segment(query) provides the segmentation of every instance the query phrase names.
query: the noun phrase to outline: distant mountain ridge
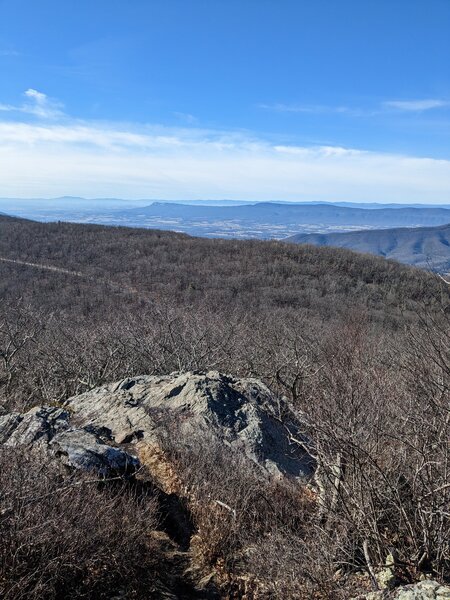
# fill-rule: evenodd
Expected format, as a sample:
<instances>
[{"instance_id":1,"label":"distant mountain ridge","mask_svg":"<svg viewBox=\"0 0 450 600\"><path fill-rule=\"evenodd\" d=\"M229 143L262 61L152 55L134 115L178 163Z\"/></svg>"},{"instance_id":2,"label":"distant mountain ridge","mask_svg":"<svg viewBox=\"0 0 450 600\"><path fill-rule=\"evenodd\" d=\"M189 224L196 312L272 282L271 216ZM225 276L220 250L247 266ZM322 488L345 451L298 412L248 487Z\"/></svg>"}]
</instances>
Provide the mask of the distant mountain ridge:
<instances>
[{"instance_id":1,"label":"distant mountain ridge","mask_svg":"<svg viewBox=\"0 0 450 600\"><path fill-rule=\"evenodd\" d=\"M355 251L377 255L404 263L424 268L430 268L439 272L450 273L450 224L441 226L435 227L405 228L397 228L339 233L319 234L298 234L290 237L285 241L302 244L310 244L318 246L332 246L350 249Z\"/></svg>"},{"instance_id":2,"label":"distant mountain ridge","mask_svg":"<svg viewBox=\"0 0 450 600\"><path fill-rule=\"evenodd\" d=\"M122 216L127 215L131 217L179 217L187 219L203 218L208 219L231 219L261 221L269 219L274 223L319 223L338 226L348 226L363 225L388 227L394 225L404 226L441 225L450 222L450 208L421 208L409 207L392 209L388 208L366 209L324 204L297 204L293 205L269 202L261 202L256 204L232 206L202 206L160 202L156 202L148 206L119 211Z\"/></svg>"},{"instance_id":3,"label":"distant mountain ridge","mask_svg":"<svg viewBox=\"0 0 450 600\"><path fill-rule=\"evenodd\" d=\"M328 233L345 231L403 227L439 226L450 223L450 208L432 207L373 208L368 209L326 204L286 204L267 202L247 205L229 206L205 206L156 202L148 206L111 212L108 220L98 221L108 224L119 224L175 230L193 235L209 237L277 239L283 239L298 233Z\"/></svg>"},{"instance_id":4,"label":"distant mountain ridge","mask_svg":"<svg viewBox=\"0 0 450 600\"><path fill-rule=\"evenodd\" d=\"M0 197L0 207L13 204L20 206L38 204L52 205L64 203L71 205L80 205L105 204L109 203L110 207L127 205L131 208L139 206L148 206L155 203L212 206L227 206L252 205L264 203L297 206L326 205L353 208L373 209L382 208L405 208L409 207L420 208L450 208L450 203L415 203L373 202L328 201L322 200L300 200L296 201L280 200L275 198L268 200L245 200L224 198L218 199L205 198L201 199L164 199L150 198L128 199L113 197L99 197L89 198L78 196L65 195L56 197L46 198L35 197L29 198ZM58 206L59 210L65 207Z\"/></svg>"},{"instance_id":5,"label":"distant mountain ridge","mask_svg":"<svg viewBox=\"0 0 450 600\"><path fill-rule=\"evenodd\" d=\"M429 207L425 206L379 206L371 205L367 207L322 203L261 202L241 204L223 200L218 204L211 203L154 201L150 204L130 206L127 202L111 199L90 200L71 198L63 198L44 201L26 200L20 209L11 199L10 205L0 199L0 210L20 217L43 221L60 221L171 230L201 237L237 239L277 239L282 240L299 233L304 234L316 233L325 234L348 231L381 229L400 227L427 227L444 225L450 222L450 206Z\"/></svg>"}]
</instances>

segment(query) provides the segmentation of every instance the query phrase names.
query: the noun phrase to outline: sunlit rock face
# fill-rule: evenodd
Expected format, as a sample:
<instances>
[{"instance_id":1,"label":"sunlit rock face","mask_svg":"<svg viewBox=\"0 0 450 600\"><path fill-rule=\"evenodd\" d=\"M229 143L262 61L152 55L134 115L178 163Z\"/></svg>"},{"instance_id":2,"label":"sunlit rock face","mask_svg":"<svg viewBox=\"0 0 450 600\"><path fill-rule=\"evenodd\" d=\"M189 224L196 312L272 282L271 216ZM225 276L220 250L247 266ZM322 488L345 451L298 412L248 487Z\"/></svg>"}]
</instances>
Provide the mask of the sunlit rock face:
<instances>
[{"instance_id":1,"label":"sunlit rock face","mask_svg":"<svg viewBox=\"0 0 450 600\"><path fill-rule=\"evenodd\" d=\"M24 446L44 448L68 466L80 469L96 471L102 475L133 473L140 465L139 457L143 447L156 445L162 434L172 436L171 443L176 446L179 438L185 444L204 436L237 451L256 467L263 476L307 480L312 473L313 466L308 455L292 438L302 439L301 425L282 405L282 400L278 398L259 380L248 378L237 379L214 371L205 373L192 372L162 376L142 376L103 386L69 399L62 408L52 407L36 407L24 414L14 413L0 417L0 442L10 446ZM283 413L283 422L279 419L280 409Z\"/></svg>"}]
</instances>

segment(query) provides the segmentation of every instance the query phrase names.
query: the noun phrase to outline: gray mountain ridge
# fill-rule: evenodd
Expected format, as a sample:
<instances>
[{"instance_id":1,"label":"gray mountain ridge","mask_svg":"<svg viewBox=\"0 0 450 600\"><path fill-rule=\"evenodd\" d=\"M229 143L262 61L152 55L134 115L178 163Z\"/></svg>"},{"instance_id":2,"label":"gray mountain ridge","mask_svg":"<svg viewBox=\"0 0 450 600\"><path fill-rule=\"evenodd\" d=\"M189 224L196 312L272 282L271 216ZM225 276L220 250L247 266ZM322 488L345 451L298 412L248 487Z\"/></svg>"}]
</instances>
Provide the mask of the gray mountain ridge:
<instances>
[{"instance_id":1,"label":"gray mountain ridge","mask_svg":"<svg viewBox=\"0 0 450 600\"><path fill-rule=\"evenodd\" d=\"M450 224L436 227L404 228L398 228L340 233L318 234L297 234L285 240L292 243L309 244L320 246L333 246L376 255L424 268L435 270L442 273L450 273Z\"/></svg>"},{"instance_id":2,"label":"gray mountain ridge","mask_svg":"<svg viewBox=\"0 0 450 600\"><path fill-rule=\"evenodd\" d=\"M442 225L450 222L450 207L409 206L388 206L371 204L367 207L322 203L263 202L239 204L233 201L187 201L179 202L155 201L150 204L132 207L124 201L102 199L94 200L62 198L45 201L22 201L26 204L6 203L0 199L0 210L19 217L43 221L68 221L78 223L95 223L105 225L171 230L201 237L239 239L275 239L282 240L298 233L327 233L400 227L426 227ZM135 201L142 204L146 201Z\"/></svg>"}]
</instances>

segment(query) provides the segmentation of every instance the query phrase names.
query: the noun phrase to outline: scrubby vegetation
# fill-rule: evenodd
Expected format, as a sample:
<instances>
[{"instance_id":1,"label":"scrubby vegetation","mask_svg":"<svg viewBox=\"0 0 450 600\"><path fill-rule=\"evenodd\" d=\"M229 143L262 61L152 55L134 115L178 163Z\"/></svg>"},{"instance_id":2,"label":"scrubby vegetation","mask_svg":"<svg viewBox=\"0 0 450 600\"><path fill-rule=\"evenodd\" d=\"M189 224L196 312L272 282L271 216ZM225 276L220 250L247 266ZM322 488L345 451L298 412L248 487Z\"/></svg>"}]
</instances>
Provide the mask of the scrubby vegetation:
<instances>
[{"instance_id":1,"label":"scrubby vegetation","mask_svg":"<svg viewBox=\"0 0 450 600\"><path fill-rule=\"evenodd\" d=\"M180 234L65 224L46 224L0 219L0 321L0 402L4 410L22 410L38 404L55 403L103 383L138 374L162 374L174 371L215 369L236 375L258 377L286 399L287 406L302 417L306 435L315 442L308 450L318 465L313 483L301 490L287 482L267 484L239 463L239 457L202 439L175 453L168 435L166 452L186 485L182 491L192 518L191 558L202 575L214 572L218 597L308 598L347 598L365 587L389 554L394 557L398 581L415 581L425 572L443 581L450 580L450 447L449 388L450 384L449 291L445 283L422 271L347 251L269 242L242 242L194 239ZM103 535L117 559L115 575L132 597L144 597L143 584L149 595L166 558L141 532L161 526L150 498L142 504L129 492L114 493L81 485L59 493L58 475L42 469L27 481L23 474L34 466L6 454L3 459L0 517L1 545L0 592L9 597L61 597L66 585L76 586L80 597L101 598L117 580L104 575L103 545L93 551L98 536ZM66 567L73 559L73 544L90 518L97 522L82 543L76 568ZM101 494L110 518L90 515L96 494ZM72 507L83 505L79 521L74 525ZM217 496L232 510L210 503ZM40 526L58 519L58 529ZM23 503L23 497L39 498L34 504ZM10 561L7 546L18 549ZM49 492L55 500L51 505L44 499ZM129 537L120 538L118 530L129 531ZM11 517L10 504L21 508Z\"/></svg>"},{"instance_id":2,"label":"scrubby vegetation","mask_svg":"<svg viewBox=\"0 0 450 600\"><path fill-rule=\"evenodd\" d=\"M149 495L137 495L122 485L115 489L91 478L79 477L64 479L52 462L42 457L38 460L19 451L3 448L1 453L0 474L1 503L0 524L0 594L5 600L53 598L110 598L122 588L131 597L142 597L157 580L159 555L158 544L149 537L149 533L158 523L157 506L154 498Z\"/></svg>"}]
</instances>

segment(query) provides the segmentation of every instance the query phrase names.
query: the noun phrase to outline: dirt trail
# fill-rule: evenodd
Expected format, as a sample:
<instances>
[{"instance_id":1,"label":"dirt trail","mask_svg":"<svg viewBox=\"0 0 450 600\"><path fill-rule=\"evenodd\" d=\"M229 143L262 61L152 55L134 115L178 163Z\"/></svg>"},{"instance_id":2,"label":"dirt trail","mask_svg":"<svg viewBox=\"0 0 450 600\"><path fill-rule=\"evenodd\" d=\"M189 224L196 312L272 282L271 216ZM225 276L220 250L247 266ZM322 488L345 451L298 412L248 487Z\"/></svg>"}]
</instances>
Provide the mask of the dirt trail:
<instances>
[{"instance_id":1,"label":"dirt trail","mask_svg":"<svg viewBox=\"0 0 450 600\"><path fill-rule=\"evenodd\" d=\"M79 277L85 277L84 273L77 271L73 271L59 267L48 265L23 261L15 259L11 259L0 257L0 262L10 263L30 267L47 270L60 273L71 275Z\"/></svg>"},{"instance_id":2,"label":"dirt trail","mask_svg":"<svg viewBox=\"0 0 450 600\"><path fill-rule=\"evenodd\" d=\"M55 266L40 263L36 263L14 259L0 257L0 262L44 270L76 277L102 284L117 292L126 292L136 296L141 300L148 302L153 302L150 296L131 286L126 284L120 284L111 280L99 277L94 277L86 274L80 271L75 271Z\"/></svg>"}]
</instances>

